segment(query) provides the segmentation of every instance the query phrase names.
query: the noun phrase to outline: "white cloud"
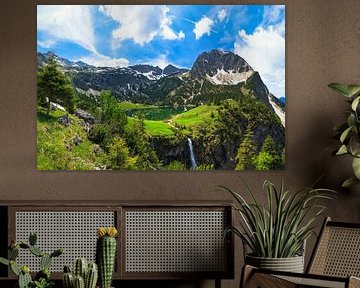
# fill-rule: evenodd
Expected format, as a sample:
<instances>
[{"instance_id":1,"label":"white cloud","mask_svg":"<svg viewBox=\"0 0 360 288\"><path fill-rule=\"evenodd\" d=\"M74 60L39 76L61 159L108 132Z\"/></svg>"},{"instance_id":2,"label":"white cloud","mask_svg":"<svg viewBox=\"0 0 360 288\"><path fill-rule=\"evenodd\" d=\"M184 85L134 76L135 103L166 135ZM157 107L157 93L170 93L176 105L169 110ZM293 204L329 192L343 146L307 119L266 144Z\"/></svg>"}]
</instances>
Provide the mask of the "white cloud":
<instances>
[{"instance_id":1,"label":"white cloud","mask_svg":"<svg viewBox=\"0 0 360 288\"><path fill-rule=\"evenodd\" d=\"M167 54L160 54L156 59L152 59L148 64L153 66L157 66L163 69L171 63L167 60Z\"/></svg>"},{"instance_id":2,"label":"white cloud","mask_svg":"<svg viewBox=\"0 0 360 288\"><path fill-rule=\"evenodd\" d=\"M275 24L283 19L283 14L285 10L285 5L269 5L271 6L266 6L264 7L263 20L263 25Z\"/></svg>"},{"instance_id":3,"label":"white cloud","mask_svg":"<svg viewBox=\"0 0 360 288\"><path fill-rule=\"evenodd\" d=\"M221 9L221 11L220 9L217 15L219 21L221 22L226 18L228 14L226 10L225 9Z\"/></svg>"},{"instance_id":4,"label":"white cloud","mask_svg":"<svg viewBox=\"0 0 360 288\"><path fill-rule=\"evenodd\" d=\"M40 47L48 49L52 47L56 44L56 41L53 39L50 39L46 40L42 40L44 41L39 40L37 41L37 45L42 46Z\"/></svg>"},{"instance_id":5,"label":"white cloud","mask_svg":"<svg viewBox=\"0 0 360 288\"><path fill-rule=\"evenodd\" d=\"M252 66L254 70L258 71L264 82L272 93L276 96L279 97L285 96L285 38L278 32L285 29L284 27L277 26L276 29L272 26L266 27L268 28L257 27L253 33L254 34L248 34L243 30L239 31L240 41L235 42L234 51L248 62Z\"/></svg>"},{"instance_id":6,"label":"white cloud","mask_svg":"<svg viewBox=\"0 0 360 288\"><path fill-rule=\"evenodd\" d=\"M210 35L211 29L212 25L213 27L214 22L213 20L205 16L204 16L197 22L195 22L195 27L193 30L194 33L197 40L201 38L204 34Z\"/></svg>"},{"instance_id":7,"label":"white cloud","mask_svg":"<svg viewBox=\"0 0 360 288\"><path fill-rule=\"evenodd\" d=\"M262 22L260 26L262 27L266 27L273 26L274 30L280 35L284 37L285 35L285 5L272 5L268 6L265 6L264 9L263 18Z\"/></svg>"},{"instance_id":8,"label":"white cloud","mask_svg":"<svg viewBox=\"0 0 360 288\"><path fill-rule=\"evenodd\" d=\"M119 23L120 27L112 31L112 35L114 39L120 42L126 39L131 39L136 43L142 45L151 41L157 36L169 40L179 40L184 38L185 34L181 31L177 33L172 30L170 26L172 23L172 18L168 15L169 9L167 6L141 5L120 5L116 6L112 5L101 5L98 10L104 13L115 21Z\"/></svg>"},{"instance_id":9,"label":"white cloud","mask_svg":"<svg viewBox=\"0 0 360 288\"><path fill-rule=\"evenodd\" d=\"M91 14L91 6L87 5L38 5L37 10L37 27L38 31L45 32L48 39L42 43L44 46L48 45L49 47L44 48L50 48L49 44L53 45L58 41L70 41L75 43L92 52L96 53L95 43L95 39Z\"/></svg>"},{"instance_id":10,"label":"white cloud","mask_svg":"<svg viewBox=\"0 0 360 288\"><path fill-rule=\"evenodd\" d=\"M282 21L274 25L274 31L283 37L285 37L285 19L282 20Z\"/></svg>"},{"instance_id":11,"label":"white cloud","mask_svg":"<svg viewBox=\"0 0 360 288\"><path fill-rule=\"evenodd\" d=\"M183 39L185 38L185 34L181 31L177 34L167 25L165 25L162 30L161 35L162 35L164 39L171 40L178 40Z\"/></svg>"},{"instance_id":12,"label":"white cloud","mask_svg":"<svg viewBox=\"0 0 360 288\"><path fill-rule=\"evenodd\" d=\"M81 57L79 60L91 65L99 67L124 67L129 65L129 61L127 59L123 58L113 58L98 53L94 53L89 56Z\"/></svg>"}]
</instances>

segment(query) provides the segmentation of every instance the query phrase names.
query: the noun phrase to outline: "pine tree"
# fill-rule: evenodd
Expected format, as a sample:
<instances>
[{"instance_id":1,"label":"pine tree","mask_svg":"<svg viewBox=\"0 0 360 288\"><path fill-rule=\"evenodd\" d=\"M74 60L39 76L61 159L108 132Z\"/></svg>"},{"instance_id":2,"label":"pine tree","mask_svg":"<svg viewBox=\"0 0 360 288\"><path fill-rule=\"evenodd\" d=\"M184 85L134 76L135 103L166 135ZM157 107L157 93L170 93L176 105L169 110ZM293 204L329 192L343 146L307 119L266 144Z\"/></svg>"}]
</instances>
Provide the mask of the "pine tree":
<instances>
[{"instance_id":1,"label":"pine tree","mask_svg":"<svg viewBox=\"0 0 360 288\"><path fill-rule=\"evenodd\" d=\"M235 170L250 170L254 169L254 165L253 163L255 155L255 146L253 142L253 132L249 129L247 129L246 133L238 149L236 158L237 162L237 164L235 168Z\"/></svg>"},{"instance_id":2,"label":"pine tree","mask_svg":"<svg viewBox=\"0 0 360 288\"><path fill-rule=\"evenodd\" d=\"M99 100L100 100L99 110L97 115L101 123L108 125L110 128L112 133L116 133L122 135L124 132L125 127L127 123L127 118L125 114L121 108L120 108L118 100L112 95L111 91L104 90L100 94Z\"/></svg>"},{"instance_id":3,"label":"pine tree","mask_svg":"<svg viewBox=\"0 0 360 288\"><path fill-rule=\"evenodd\" d=\"M129 149L126 144L126 143L123 139L119 137L115 137L112 144L110 144L109 151L109 153L110 167L115 170L134 169L137 158L135 157L131 157Z\"/></svg>"},{"instance_id":4,"label":"pine tree","mask_svg":"<svg viewBox=\"0 0 360 288\"><path fill-rule=\"evenodd\" d=\"M132 129L127 131L126 136L126 140L128 145L131 152L138 157L136 163L137 169L142 170L156 170L161 164L159 160L155 150L151 146L151 141L150 137L146 133L145 128L144 119L140 118L132 127Z\"/></svg>"},{"instance_id":5,"label":"pine tree","mask_svg":"<svg viewBox=\"0 0 360 288\"><path fill-rule=\"evenodd\" d=\"M276 148L275 144L271 136L269 134L265 139L262 145L262 147L258 155L255 160L255 166L257 170L272 170L279 169L279 166L280 168L282 162L281 157L278 152Z\"/></svg>"},{"instance_id":6,"label":"pine tree","mask_svg":"<svg viewBox=\"0 0 360 288\"><path fill-rule=\"evenodd\" d=\"M66 108L68 112L72 113L74 109L75 99L75 93L74 88L70 80L59 68L54 58L50 57L44 66L39 69L37 75L38 102L38 104L46 106L47 110L47 114L48 116L50 111L51 105L51 101L61 105Z\"/></svg>"}]
</instances>

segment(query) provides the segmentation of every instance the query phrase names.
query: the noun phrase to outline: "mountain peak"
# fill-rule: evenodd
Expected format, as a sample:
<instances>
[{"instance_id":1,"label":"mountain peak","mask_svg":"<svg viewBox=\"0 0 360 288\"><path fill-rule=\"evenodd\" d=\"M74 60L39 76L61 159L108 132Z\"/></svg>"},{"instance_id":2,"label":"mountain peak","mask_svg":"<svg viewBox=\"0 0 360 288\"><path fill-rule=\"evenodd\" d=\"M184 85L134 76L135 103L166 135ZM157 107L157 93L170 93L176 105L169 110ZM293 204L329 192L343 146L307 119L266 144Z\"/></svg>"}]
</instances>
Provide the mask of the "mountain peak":
<instances>
[{"instance_id":1,"label":"mountain peak","mask_svg":"<svg viewBox=\"0 0 360 288\"><path fill-rule=\"evenodd\" d=\"M86 63L82 61L73 62L65 58L59 57L58 55L51 51L47 51L46 53L37 52L37 58L38 66L43 66L49 58L54 58L58 64L62 67L67 69L76 68L95 68L95 67Z\"/></svg>"},{"instance_id":2,"label":"mountain peak","mask_svg":"<svg viewBox=\"0 0 360 288\"><path fill-rule=\"evenodd\" d=\"M235 73L247 73L249 74L254 71L250 65L240 56L232 52L214 49L210 51L201 53L194 63L191 72L192 76L196 78L201 78L205 76L213 77L221 71Z\"/></svg>"},{"instance_id":3,"label":"mountain peak","mask_svg":"<svg viewBox=\"0 0 360 288\"><path fill-rule=\"evenodd\" d=\"M54 52L50 51L47 51L44 55L47 57L57 57L57 56Z\"/></svg>"},{"instance_id":4,"label":"mountain peak","mask_svg":"<svg viewBox=\"0 0 360 288\"><path fill-rule=\"evenodd\" d=\"M155 75L160 75L162 74L162 70L157 65L156 67L146 64L135 64L137 65L129 66L129 68L130 68L137 71L141 73L153 73Z\"/></svg>"},{"instance_id":5,"label":"mountain peak","mask_svg":"<svg viewBox=\"0 0 360 288\"><path fill-rule=\"evenodd\" d=\"M171 64L168 64L163 70L163 74L165 75L169 75L176 74L188 71L189 70L179 68Z\"/></svg>"}]
</instances>

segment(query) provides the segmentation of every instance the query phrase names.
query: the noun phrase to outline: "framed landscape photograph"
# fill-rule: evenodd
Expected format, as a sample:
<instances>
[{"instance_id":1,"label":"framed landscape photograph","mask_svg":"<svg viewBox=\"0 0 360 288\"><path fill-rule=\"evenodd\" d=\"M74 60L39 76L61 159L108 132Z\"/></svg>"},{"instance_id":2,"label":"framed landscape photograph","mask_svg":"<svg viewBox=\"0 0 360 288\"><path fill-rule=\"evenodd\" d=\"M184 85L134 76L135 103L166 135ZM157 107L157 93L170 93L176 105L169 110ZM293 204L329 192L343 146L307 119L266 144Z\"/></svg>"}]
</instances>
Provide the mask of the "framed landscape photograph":
<instances>
[{"instance_id":1,"label":"framed landscape photograph","mask_svg":"<svg viewBox=\"0 0 360 288\"><path fill-rule=\"evenodd\" d=\"M37 5L37 169L44 170L280 170L285 168L285 5Z\"/></svg>"}]
</instances>

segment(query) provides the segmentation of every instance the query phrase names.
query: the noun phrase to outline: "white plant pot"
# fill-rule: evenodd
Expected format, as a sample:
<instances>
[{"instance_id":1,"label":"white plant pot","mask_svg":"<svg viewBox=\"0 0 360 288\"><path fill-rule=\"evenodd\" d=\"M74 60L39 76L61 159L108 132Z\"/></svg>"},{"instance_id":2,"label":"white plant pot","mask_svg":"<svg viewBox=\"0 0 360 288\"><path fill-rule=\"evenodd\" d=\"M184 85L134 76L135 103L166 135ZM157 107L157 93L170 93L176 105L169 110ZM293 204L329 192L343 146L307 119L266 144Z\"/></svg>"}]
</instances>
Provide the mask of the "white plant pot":
<instances>
[{"instance_id":1,"label":"white plant pot","mask_svg":"<svg viewBox=\"0 0 360 288\"><path fill-rule=\"evenodd\" d=\"M271 258L255 257L250 255L246 255L245 258L245 263L252 266L259 268L268 269L276 271L282 271L302 273L304 272L304 256L298 256L286 258Z\"/></svg>"}]
</instances>

